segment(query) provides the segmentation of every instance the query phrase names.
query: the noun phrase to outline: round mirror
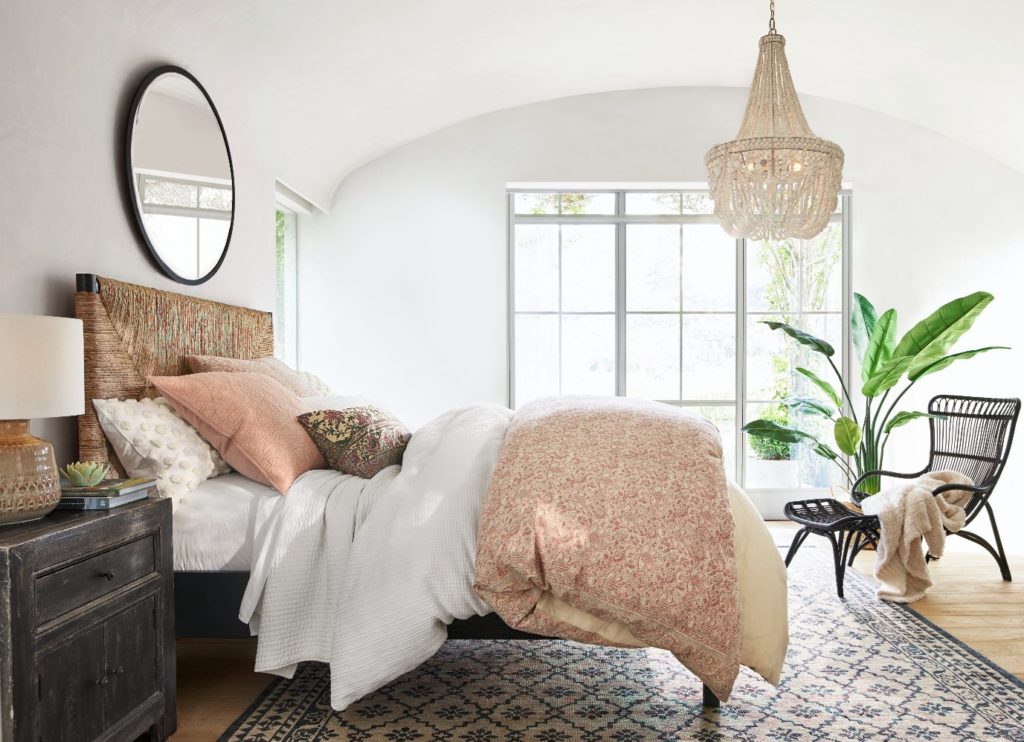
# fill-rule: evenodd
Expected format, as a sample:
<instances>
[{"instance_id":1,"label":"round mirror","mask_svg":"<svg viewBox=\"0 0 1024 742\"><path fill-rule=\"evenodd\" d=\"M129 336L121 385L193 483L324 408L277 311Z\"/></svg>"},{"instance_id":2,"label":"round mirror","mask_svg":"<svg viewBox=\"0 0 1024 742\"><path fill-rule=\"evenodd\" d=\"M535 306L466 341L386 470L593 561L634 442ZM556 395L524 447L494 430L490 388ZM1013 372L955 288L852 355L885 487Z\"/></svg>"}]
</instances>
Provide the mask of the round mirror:
<instances>
[{"instance_id":1,"label":"round mirror","mask_svg":"<svg viewBox=\"0 0 1024 742\"><path fill-rule=\"evenodd\" d=\"M126 155L130 198L146 246L161 270L176 281L188 284L199 284L209 279L219 268L225 257L231 236L234 211L233 169L227 139L219 116L207 92L195 78L183 69L167 66L152 71L142 82L132 102L127 130Z\"/></svg>"}]
</instances>

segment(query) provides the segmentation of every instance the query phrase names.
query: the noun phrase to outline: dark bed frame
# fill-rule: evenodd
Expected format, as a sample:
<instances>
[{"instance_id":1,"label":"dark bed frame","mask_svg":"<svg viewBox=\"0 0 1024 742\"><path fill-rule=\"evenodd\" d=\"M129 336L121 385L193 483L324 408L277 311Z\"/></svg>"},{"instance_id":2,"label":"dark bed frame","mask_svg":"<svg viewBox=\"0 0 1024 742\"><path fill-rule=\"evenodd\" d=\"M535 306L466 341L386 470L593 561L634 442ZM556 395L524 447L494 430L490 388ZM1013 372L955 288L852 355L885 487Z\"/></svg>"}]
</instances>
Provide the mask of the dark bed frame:
<instances>
[{"instance_id":1,"label":"dark bed frame","mask_svg":"<svg viewBox=\"0 0 1024 742\"><path fill-rule=\"evenodd\" d=\"M272 353L272 323L269 314L158 290L124 284L92 274L76 274L75 314L84 322L86 354L86 399L125 395L146 396L145 376L152 373L182 373L181 359L161 358L158 347L129 358L128 347L138 352L140 345L159 343L145 335L153 332L152 326L141 323L141 327L116 326L119 320L107 314L101 295L101 283L107 280L121 292L113 302L124 314L126 304L137 292L141 310L161 315L165 302L176 320L196 306L195 316L189 317L192 339L175 336L179 342L194 343L187 354L230 354L205 344L204 333L194 333L194 327L231 313L259 321L261 337L253 347L238 351L238 357L256 357L268 344ZM178 638L211 639L231 639L250 638L248 626L238 619L239 608L249 577L249 571L195 572L174 572L174 597L176 634ZM517 630L509 626L495 613L452 622L448 628L448 639L487 640L533 640L550 638ZM103 437L90 404L79 422L79 447L81 460L107 460L119 470L119 463ZM705 684L702 704L716 709L721 702ZM127 338L133 333L144 337Z\"/></svg>"}]
</instances>

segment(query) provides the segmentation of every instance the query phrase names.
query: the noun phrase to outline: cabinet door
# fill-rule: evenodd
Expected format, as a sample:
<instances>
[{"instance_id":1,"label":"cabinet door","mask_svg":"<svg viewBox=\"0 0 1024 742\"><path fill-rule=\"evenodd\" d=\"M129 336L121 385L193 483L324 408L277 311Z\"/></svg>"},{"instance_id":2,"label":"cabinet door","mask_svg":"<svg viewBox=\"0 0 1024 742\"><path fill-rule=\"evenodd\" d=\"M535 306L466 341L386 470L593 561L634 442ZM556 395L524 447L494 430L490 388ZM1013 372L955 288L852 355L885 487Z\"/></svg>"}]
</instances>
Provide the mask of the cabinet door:
<instances>
[{"instance_id":1,"label":"cabinet door","mask_svg":"<svg viewBox=\"0 0 1024 742\"><path fill-rule=\"evenodd\" d=\"M151 596L112 618L106 623L107 673L110 682L106 687L106 717L110 727L155 693L158 688L158 669L155 612L156 598Z\"/></svg>"},{"instance_id":2,"label":"cabinet door","mask_svg":"<svg viewBox=\"0 0 1024 742\"><path fill-rule=\"evenodd\" d=\"M105 675L104 660L104 627L100 625L49 651L39 657L37 667L37 687L39 695L39 740L47 742L76 742L95 739L104 729L104 695L109 683Z\"/></svg>"}]
</instances>

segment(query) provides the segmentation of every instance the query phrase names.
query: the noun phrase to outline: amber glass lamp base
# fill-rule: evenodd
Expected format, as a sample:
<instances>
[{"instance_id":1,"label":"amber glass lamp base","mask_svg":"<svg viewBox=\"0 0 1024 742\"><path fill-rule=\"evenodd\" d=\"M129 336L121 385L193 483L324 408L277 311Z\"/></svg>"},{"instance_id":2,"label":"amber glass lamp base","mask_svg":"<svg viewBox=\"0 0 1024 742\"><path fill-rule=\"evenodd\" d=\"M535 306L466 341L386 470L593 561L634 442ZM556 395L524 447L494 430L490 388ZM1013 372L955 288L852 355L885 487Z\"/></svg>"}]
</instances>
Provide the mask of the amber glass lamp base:
<instances>
[{"instance_id":1,"label":"amber glass lamp base","mask_svg":"<svg viewBox=\"0 0 1024 742\"><path fill-rule=\"evenodd\" d=\"M53 510L60 498L59 470L56 465L52 444L29 434L28 420L0 421L0 525L25 522L42 518Z\"/></svg>"}]
</instances>

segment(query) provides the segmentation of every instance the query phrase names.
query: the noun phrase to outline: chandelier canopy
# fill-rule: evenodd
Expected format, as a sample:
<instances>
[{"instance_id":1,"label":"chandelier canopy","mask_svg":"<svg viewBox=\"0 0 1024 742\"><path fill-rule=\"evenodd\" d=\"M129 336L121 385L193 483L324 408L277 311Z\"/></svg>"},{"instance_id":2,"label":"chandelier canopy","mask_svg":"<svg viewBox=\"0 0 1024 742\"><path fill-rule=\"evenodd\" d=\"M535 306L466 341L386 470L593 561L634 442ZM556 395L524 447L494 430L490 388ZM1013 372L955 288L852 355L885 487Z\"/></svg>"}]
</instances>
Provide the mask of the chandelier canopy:
<instances>
[{"instance_id":1,"label":"chandelier canopy","mask_svg":"<svg viewBox=\"0 0 1024 742\"><path fill-rule=\"evenodd\" d=\"M773 0L768 34L759 39L760 51L744 119L736 139L713 147L704 157L716 217L730 236L757 240L814 237L823 231L836 207L841 184L844 154L839 145L816 136L805 119L791 77L784 50L785 38L775 32Z\"/></svg>"}]
</instances>

